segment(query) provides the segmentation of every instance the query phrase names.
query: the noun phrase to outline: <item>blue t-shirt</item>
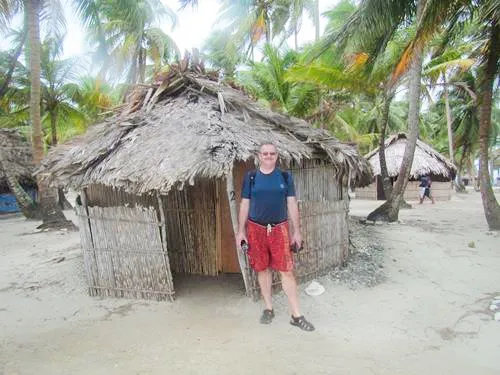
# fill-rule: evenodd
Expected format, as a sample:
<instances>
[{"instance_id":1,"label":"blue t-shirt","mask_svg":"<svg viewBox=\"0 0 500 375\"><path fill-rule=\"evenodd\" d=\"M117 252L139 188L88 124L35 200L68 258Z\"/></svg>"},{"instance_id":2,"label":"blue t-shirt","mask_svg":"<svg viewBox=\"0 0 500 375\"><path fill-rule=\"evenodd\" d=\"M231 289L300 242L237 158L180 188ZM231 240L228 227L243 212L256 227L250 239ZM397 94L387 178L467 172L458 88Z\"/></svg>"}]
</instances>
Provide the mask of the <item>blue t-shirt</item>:
<instances>
[{"instance_id":1,"label":"blue t-shirt","mask_svg":"<svg viewBox=\"0 0 500 375\"><path fill-rule=\"evenodd\" d=\"M251 178L252 171L247 172L244 179L242 187L242 198L250 199L249 219L262 224L273 223L279 223L287 220L288 216L287 209L287 197L296 196L293 179L290 173L284 172L276 167L271 173L265 174L258 170L254 171L255 175L253 183L251 183ZM287 173L287 179L285 180L283 173Z\"/></svg>"}]
</instances>

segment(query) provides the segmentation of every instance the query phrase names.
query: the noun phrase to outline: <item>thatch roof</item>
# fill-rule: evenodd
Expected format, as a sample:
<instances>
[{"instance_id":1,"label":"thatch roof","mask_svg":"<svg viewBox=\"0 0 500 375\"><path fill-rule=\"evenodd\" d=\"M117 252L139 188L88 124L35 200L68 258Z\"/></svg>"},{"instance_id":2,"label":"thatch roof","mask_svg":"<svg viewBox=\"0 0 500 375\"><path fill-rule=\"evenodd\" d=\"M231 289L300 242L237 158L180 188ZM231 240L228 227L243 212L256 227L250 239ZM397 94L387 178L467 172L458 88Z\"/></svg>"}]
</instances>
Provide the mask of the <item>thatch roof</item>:
<instances>
[{"instance_id":1,"label":"thatch roof","mask_svg":"<svg viewBox=\"0 0 500 375\"><path fill-rule=\"evenodd\" d=\"M451 179L456 175L456 168L453 163L446 158L427 144L417 139L417 142L413 162L409 177L416 178L423 175L431 174ZM386 140L385 147L386 162L389 176L394 177L398 175L407 143L407 136L403 133L393 135ZM378 148L364 156L371 164L374 175L380 175L380 165L378 152Z\"/></svg>"},{"instance_id":2,"label":"thatch roof","mask_svg":"<svg viewBox=\"0 0 500 375\"><path fill-rule=\"evenodd\" d=\"M0 151L2 154L3 165L0 169L0 186L6 185L6 181L4 169L16 177L20 183L34 183L33 172L34 172L34 168L31 145L30 143L26 141L17 129L0 128Z\"/></svg>"},{"instance_id":3,"label":"thatch roof","mask_svg":"<svg viewBox=\"0 0 500 375\"><path fill-rule=\"evenodd\" d=\"M143 85L135 89L122 112L100 124L91 127L85 135L53 150L44 161L40 172L49 172L51 183L78 189L91 184L103 184L120 188L126 191L139 194L157 190L165 194L173 187L181 188L186 183L193 184L196 177L222 177L232 170L234 161L246 161L254 157L260 143L270 141L276 143L283 162L298 161L320 155L334 164L339 174L350 175L354 182L360 184L369 183L372 174L366 160L359 155L355 146L339 142L328 131L313 128L303 120L274 112L259 105L244 94L241 90L221 84L205 75L172 69L169 74L153 85Z\"/></svg>"}]
</instances>

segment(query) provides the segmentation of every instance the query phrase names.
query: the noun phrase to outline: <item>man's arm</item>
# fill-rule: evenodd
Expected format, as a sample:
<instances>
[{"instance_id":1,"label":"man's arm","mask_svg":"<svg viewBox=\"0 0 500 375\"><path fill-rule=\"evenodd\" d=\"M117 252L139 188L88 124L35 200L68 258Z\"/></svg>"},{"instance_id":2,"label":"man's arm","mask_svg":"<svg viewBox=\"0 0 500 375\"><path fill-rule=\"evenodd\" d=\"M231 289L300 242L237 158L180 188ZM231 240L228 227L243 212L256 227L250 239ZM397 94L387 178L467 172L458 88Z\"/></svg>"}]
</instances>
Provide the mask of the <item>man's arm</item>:
<instances>
[{"instance_id":1,"label":"man's arm","mask_svg":"<svg viewBox=\"0 0 500 375\"><path fill-rule=\"evenodd\" d=\"M246 226L248 218L249 208L249 204L250 200L246 198L242 198L241 200L239 213L238 218L238 232L236 235L236 244L238 248L241 246L241 241L245 240L244 241L248 242L246 235Z\"/></svg>"},{"instance_id":2,"label":"man's arm","mask_svg":"<svg viewBox=\"0 0 500 375\"><path fill-rule=\"evenodd\" d=\"M288 196L287 199L287 203L289 219L291 222L293 230L292 239L292 243L296 243L299 248L302 243L302 238L300 228L299 212L297 200L295 196Z\"/></svg>"}]
</instances>

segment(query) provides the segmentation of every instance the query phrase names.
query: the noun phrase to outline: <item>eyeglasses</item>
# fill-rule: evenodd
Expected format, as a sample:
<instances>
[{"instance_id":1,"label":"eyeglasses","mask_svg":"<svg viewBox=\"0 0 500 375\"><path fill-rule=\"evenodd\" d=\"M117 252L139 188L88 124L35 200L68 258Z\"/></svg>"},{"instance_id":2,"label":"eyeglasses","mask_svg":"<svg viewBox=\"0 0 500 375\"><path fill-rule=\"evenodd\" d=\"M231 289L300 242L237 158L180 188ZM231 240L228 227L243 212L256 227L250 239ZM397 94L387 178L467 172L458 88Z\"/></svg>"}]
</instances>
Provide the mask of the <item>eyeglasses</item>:
<instances>
[{"instance_id":1,"label":"eyeglasses","mask_svg":"<svg viewBox=\"0 0 500 375\"><path fill-rule=\"evenodd\" d=\"M260 154L264 156L276 156L277 153L275 152L261 152Z\"/></svg>"}]
</instances>

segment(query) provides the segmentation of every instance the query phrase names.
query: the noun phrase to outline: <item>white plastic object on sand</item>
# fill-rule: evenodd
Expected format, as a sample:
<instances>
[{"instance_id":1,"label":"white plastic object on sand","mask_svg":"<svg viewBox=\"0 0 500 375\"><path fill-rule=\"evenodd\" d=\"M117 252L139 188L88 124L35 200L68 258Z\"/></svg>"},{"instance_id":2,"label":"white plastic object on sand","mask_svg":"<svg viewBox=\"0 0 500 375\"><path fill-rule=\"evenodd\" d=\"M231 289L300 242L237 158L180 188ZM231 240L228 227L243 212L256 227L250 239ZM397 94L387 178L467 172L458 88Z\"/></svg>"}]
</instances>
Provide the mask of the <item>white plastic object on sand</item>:
<instances>
[{"instance_id":1,"label":"white plastic object on sand","mask_svg":"<svg viewBox=\"0 0 500 375\"><path fill-rule=\"evenodd\" d=\"M311 296L318 296L324 293L325 292L325 288L319 283L317 281L313 281L306 287L305 292L305 293Z\"/></svg>"}]
</instances>

